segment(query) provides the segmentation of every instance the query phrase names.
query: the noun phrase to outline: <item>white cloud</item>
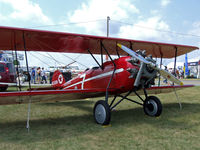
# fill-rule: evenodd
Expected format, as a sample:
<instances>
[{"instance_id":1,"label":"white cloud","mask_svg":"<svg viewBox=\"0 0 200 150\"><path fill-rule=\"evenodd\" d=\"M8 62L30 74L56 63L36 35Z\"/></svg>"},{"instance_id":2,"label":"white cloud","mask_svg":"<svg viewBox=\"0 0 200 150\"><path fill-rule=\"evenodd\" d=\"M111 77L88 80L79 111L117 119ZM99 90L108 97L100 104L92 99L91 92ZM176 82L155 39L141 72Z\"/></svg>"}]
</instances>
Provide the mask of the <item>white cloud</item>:
<instances>
[{"instance_id":1,"label":"white cloud","mask_svg":"<svg viewBox=\"0 0 200 150\"><path fill-rule=\"evenodd\" d=\"M0 15L0 20L2 23L5 19L6 21L6 17L4 17L1 13Z\"/></svg>"},{"instance_id":2,"label":"white cloud","mask_svg":"<svg viewBox=\"0 0 200 150\"><path fill-rule=\"evenodd\" d=\"M169 36L167 33L156 31L157 30L170 30L169 26L166 22L162 20L162 16L158 15L158 10L151 10L150 13L153 17L146 19L146 17L142 15L140 11L133 3L133 1L129 0L125 1L121 0L89 0L88 3L82 3L80 7L74 11L70 13L68 13L68 17L70 22L84 22L92 20L104 19L101 21L91 22L82 24L78 24L75 26L85 29L86 34L92 34L104 36L106 35L106 16L110 16L111 20L110 25L110 30L111 36L116 36L126 38L153 40L160 40L158 39L170 40ZM118 23L114 20L123 22L123 20L128 20L129 25L123 24ZM165 0L164 5L167 5L170 1Z\"/></svg>"},{"instance_id":3,"label":"white cloud","mask_svg":"<svg viewBox=\"0 0 200 150\"><path fill-rule=\"evenodd\" d=\"M189 32L189 34L192 34L200 36L200 21L199 22L195 22L192 24L193 30L192 28Z\"/></svg>"},{"instance_id":4,"label":"white cloud","mask_svg":"<svg viewBox=\"0 0 200 150\"><path fill-rule=\"evenodd\" d=\"M80 8L71 13L68 13L69 21L72 22L83 22L92 20L105 19L99 22L95 22L84 24L79 24L78 26L86 29L87 33L92 33L100 35L105 34L106 27L106 17L109 16L110 16L110 18L114 20L118 20L131 17L132 14L138 14L140 13L139 9L135 7L131 0L123 1L125 0L89 0L87 4L86 3L82 3Z\"/></svg>"},{"instance_id":5,"label":"white cloud","mask_svg":"<svg viewBox=\"0 0 200 150\"><path fill-rule=\"evenodd\" d=\"M51 21L42 11L42 10L39 5L35 3L30 1L31 0L0 0L0 3L4 3L7 4L12 7L13 11L3 17L5 18L6 16L7 20L9 20L13 19L17 20L28 21L40 23L45 24L50 24L51 22Z\"/></svg>"},{"instance_id":6,"label":"white cloud","mask_svg":"<svg viewBox=\"0 0 200 150\"><path fill-rule=\"evenodd\" d=\"M172 1L170 0L161 0L161 6L165 7L166 6Z\"/></svg>"},{"instance_id":7,"label":"white cloud","mask_svg":"<svg viewBox=\"0 0 200 150\"><path fill-rule=\"evenodd\" d=\"M167 33L158 31L161 30L169 30L170 28L168 24L161 19L161 17L157 16L153 17L152 17L145 20L141 20L136 23L132 25L128 25L122 26L120 28L119 36L122 37L126 38L143 39L147 40L158 39L156 40L160 39L158 38L168 40L170 39Z\"/></svg>"},{"instance_id":8,"label":"white cloud","mask_svg":"<svg viewBox=\"0 0 200 150\"><path fill-rule=\"evenodd\" d=\"M155 15L159 14L159 10L150 10L150 14Z\"/></svg>"},{"instance_id":9,"label":"white cloud","mask_svg":"<svg viewBox=\"0 0 200 150\"><path fill-rule=\"evenodd\" d=\"M200 38L200 21L196 22L195 21L192 25L192 29L187 33L192 35L199 36ZM196 47L197 45L200 49L200 42L199 38L195 38L197 39L197 42Z\"/></svg>"}]
</instances>

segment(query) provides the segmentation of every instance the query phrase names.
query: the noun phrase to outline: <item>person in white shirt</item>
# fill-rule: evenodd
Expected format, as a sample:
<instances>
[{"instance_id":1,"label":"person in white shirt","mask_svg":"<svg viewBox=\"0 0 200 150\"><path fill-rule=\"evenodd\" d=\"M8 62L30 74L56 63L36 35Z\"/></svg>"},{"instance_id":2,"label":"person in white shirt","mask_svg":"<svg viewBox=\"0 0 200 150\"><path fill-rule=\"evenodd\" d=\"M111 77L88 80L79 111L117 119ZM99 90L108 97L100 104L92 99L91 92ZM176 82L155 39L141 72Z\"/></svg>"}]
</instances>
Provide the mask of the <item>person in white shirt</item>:
<instances>
[{"instance_id":1,"label":"person in white shirt","mask_svg":"<svg viewBox=\"0 0 200 150\"><path fill-rule=\"evenodd\" d=\"M47 83L45 72L44 68L42 68L41 74L42 80L43 85L44 84Z\"/></svg>"}]
</instances>

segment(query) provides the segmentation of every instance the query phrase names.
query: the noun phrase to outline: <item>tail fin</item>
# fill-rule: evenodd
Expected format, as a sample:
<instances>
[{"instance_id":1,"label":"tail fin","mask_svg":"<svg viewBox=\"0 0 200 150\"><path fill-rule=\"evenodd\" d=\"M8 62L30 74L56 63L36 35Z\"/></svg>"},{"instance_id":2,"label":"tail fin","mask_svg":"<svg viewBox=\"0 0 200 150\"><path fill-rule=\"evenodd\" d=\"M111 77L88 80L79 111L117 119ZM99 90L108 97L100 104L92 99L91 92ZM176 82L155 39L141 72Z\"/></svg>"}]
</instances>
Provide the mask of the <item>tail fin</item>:
<instances>
[{"instance_id":1,"label":"tail fin","mask_svg":"<svg viewBox=\"0 0 200 150\"><path fill-rule=\"evenodd\" d=\"M58 70L56 70L53 75L52 80L52 86L55 88L62 88L63 84L65 83L65 79L62 73Z\"/></svg>"}]
</instances>

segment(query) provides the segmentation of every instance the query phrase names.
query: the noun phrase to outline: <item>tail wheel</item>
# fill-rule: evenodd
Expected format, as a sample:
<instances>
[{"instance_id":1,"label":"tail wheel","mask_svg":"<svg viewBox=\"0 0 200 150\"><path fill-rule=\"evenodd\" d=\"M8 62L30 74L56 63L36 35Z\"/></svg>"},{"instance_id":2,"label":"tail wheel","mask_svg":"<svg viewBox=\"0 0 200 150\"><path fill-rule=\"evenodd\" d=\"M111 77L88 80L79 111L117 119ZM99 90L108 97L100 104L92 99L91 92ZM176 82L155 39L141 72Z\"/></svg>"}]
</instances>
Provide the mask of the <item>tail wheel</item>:
<instances>
[{"instance_id":1,"label":"tail wheel","mask_svg":"<svg viewBox=\"0 0 200 150\"><path fill-rule=\"evenodd\" d=\"M157 97L153 96L150 96L146 98L143 105L144 110L145 114L149 116L156 117L160 116L162 112L162 105L160 101Z\"/></svg>"},{"instance_id":2,"label":"tail wheel","mask_svg":"<svg viewBox=\"0 0 200 150\"><path fill-rule=\"evenodd\" d=\"M94 107L93 114L94 114L94 118L96 122L97 123L103 125L108 125L110 123L111 113L110 108L107 102L103 100L98 100L100 101L97 101Z\"/></svg>"}]
</instances>

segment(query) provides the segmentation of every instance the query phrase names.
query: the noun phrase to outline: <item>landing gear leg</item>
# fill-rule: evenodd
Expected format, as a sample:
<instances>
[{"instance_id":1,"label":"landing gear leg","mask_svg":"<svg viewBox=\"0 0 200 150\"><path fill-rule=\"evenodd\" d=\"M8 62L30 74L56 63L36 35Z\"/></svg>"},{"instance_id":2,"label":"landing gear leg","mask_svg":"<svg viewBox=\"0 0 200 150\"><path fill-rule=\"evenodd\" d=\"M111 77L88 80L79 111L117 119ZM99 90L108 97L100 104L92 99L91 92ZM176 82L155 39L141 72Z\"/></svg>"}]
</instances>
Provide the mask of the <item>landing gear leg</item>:
<instances>
[{"instance_id":1,"label":"landing gear leg","mask_svg":"<svg viewBox=\"0 0 200 150\"><path fill-rule=\"evenodd\" d=\"M107 102L103 100L98 100L100 101L97 101L94 107L93 113L95 121L96 121L96 123L103 125L108 125L110 122L111 115L111 111L109 106Z\"/></svg>"}]
</instances>

